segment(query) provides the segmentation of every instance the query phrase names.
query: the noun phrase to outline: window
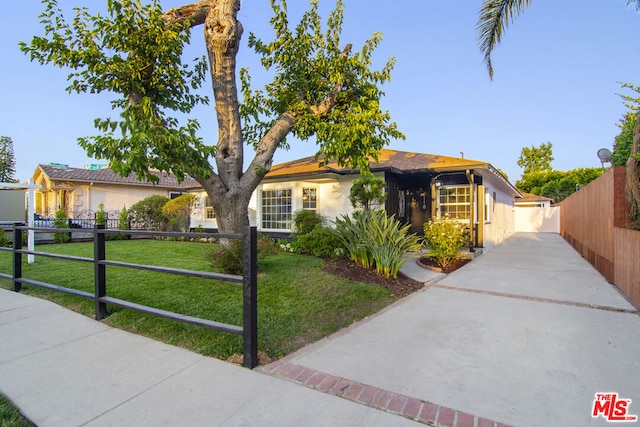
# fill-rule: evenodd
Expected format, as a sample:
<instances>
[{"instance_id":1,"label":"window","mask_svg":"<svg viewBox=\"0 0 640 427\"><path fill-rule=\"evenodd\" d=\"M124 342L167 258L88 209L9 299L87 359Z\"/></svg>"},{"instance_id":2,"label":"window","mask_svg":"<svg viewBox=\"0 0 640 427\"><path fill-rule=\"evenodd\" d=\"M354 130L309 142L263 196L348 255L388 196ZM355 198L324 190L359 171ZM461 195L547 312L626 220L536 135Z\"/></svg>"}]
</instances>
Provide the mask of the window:
<instances>
[{"instance_id":1,"label":"window","mask_svg":"<svg viewBox=\"0 0 640 427\"><path fill-rule=\"evenodd\" d=\"M211 200L209 196L205 196L205 218L208 219L215 219L215 214Z\"/></svg>"},{"instance_id":2,"label":"window","mask_svg":"<svg viewBox=\"0 0 640 427\"><path fill-rule=\"evenodd\" d=\"M487 223L491 222L492 213L494 210L495 191L492 195L490 188L485 188L485 192L484 217L484 221Z\"/></svg>"},{"instance_id":3,"label":"window","mask_svg":"<svg viewBox=\"0 0 640 427\"><path fill-rule=\"evenodd\" d=\"M317 190L314 188L303 188L303 193L302 197L303 205L303 209L308 210L316 210L317 206Z\"/></svg>"},{"instance_id":4,"label":"window","mask_svg":"<svg viewBox=\"0 0 640 427\"><path fill-rule=\"evenodd\" d=\"M406 201L405 194L404 190L400 190L398 193L399 207L398 212L398 216L404 218L406 214L405 212L406 210Z\"/></svg>"},{"instance_id":5,"label":"window","mask_svg":"<svg viewBox=\"0 0 640 427\"><path fill-rule=\"evenodd\" d=\"M292 226L292 206L291 189L286 189L282 190L270 190L262 191L261 205L262 221L262 228L269 229L275 229L290 230Z\"/></svg>"},{"instance_id":6,"label":"window","mask_svg":"<svg viewBox=\"0 0 640 427\"><path fill-rule=\"evenodd\" d=\"M441 216L448 215L450 218L460 220L470 220L470 190L469 186L442 186L439 191L439 202L440 214Z\"/></svg>"}]
</instances>

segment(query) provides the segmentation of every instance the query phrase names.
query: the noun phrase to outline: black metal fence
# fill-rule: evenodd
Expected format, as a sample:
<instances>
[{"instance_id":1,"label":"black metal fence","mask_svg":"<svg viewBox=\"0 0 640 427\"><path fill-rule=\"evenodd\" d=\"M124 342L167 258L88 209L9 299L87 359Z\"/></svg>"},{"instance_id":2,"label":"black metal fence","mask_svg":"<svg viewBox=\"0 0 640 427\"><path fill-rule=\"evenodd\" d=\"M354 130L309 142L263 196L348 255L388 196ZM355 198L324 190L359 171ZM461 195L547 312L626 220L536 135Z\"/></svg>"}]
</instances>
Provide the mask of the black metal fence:
<instances>
[{"instance_id":1,"label":"black metal fence","mask_svg":"<svg viewBox=\"0 0 640 427\"><path fill-rule=\"evenodd\" d=\"M258 365L257 348L257 227L246 227L243 234L192 233L116 230L105 229L104 225L97 225L93 228L94 254L93 258L71 256L27 250L23 248L22 232L28 230L39 232L77 232L77 229L32 228L17 223L9 228L13 235L13 248L0 248L0 250L11 251L13 261L12 274L0 273L0 277L12 280L12 287L15 292L21 292L22 283L95 300L95 320L105 319L107 303L113 305L185 323L234 334L241 335L243 339L244 366L251 369ZM107 266L112 266L233 282L243 284L243 322L241 326L222 323L171 312L107 296ZM124 233L134 236L173 237L200 238L205 237L243 240L243 275L235 275L170 268L113 261L106 258L106 235ZM91 293L25 278L22 273L23 255L33 255L94 264L94 292Z\"/></svg>"}]
</instances>

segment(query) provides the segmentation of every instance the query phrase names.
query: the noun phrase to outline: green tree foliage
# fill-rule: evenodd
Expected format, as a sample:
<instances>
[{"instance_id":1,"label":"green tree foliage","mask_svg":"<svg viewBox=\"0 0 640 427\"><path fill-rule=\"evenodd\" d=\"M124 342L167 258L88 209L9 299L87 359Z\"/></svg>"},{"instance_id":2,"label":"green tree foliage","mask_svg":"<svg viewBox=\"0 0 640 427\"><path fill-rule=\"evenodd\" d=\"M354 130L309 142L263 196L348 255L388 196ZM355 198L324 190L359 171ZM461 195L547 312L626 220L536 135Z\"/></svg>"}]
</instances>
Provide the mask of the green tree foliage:
<instances>
[{"instance_id":1,"label":"green tree foliage","mask_svg":"<svg viewBox=\"0 0 640 427\"><path fill-rule=\"evenodd\" d=\"M199 201L199 197L194 194L183 194L169 201L162 207L162 212L169 220L170 225L174 228L184 232L189 232L190 220L191 215L198 205Z\"/></svg>"},{"instance_id":2,"label":"green tree foliage","mask_svg":"<svg viewBox=\"0 0 640 427\"><path fill-rule=\"evenodd\" d=\"M15 174L15 158L12 138L5 136L0 136L0 182L11 183L17 182L14 176Z\"/></svg>"},{"instance_id":3,"label":"green tree foliage","mask_svg":"<svg viewBox=\"0 0 640 427\"><path fill-rule=\"evenodd\" d=\"M129 212L136 227L137 228L156 230L165 231L170 220L164 215L162 207L170 200L168 198L160 195L152 195L134 204L131 208Z\"/></svg>"},{"instance_id":4,"label":"green tree foliage","mask_svg":"<svg viewBox=\"0 0 640 427\"><path fill-rule=\"evenodd\" d=\"M262 89L253 89L247 67L240 70L241 91L236 84L236 57L244 29L237 18L241 0L228 0L224 7L217 1L203 1L169 10L163 13L158 0L149 5L133 0L107 0L107 15L89 14L87 7L78 8L74 19L69 24L55 0L43 0L45 10L40 19L45 33L20 46L35 61L71 69L69 91L92 93L110 92L116 96L111 106L120 113L119 119L99 118L94 122L100 135L80 139L80 144L91 157L109 159L110 167L124 176L132 172L153 181L158 179L149 172L152 168L175 173L180 179L188 174L201 184L212 201L220 230L225 233L237 231L248 224L248 204L252 193L270 168L276 148L287 147L286 136L291 133L301 140L314 140L318 143L317 155L320 162L337 161L339 165L367 169L370 156L376 158L379 150L393 138L404 138L380 104L382 84L389 81L394 62L392 58L379 70L372 70L372 55L382 39L377 32L355 53L351 44L340 41L345 5L339 0L323 27L318 9L319 1L315 0L296 26L289 27L285 0L272 0L274 40L267 43L250 33L247 44L258 54L265 69L274 79ZM204 79L206 64L202 59L183 66L180 53L189 41L191 27L203 24L218 125L218 138L215 144L206 144L197 136L198 122L192 119L182 123L178 120L208 99L195 93ZM244 170L244 143L254 146L255 156Z\"/></svg>"},{"instance_id":5,"label":"green tree foliage","mask_svg":"<svg viewBox=\"0 0 640 427\"><path fill-rule=\"evenodd\" d=\"M552 171L551 163L554 159L552 152L552 142L542 143L539 147L533 146L529 147L523 147L519 158L517 164L524 169L523 174L548 171Z\"/></svg>"},{"instance_id":6,"label":"green tree foliage","mask_svg":"<svg viewBox=\"0 0 640 427\"><path fill-rule=\"evenodd\" d=\"M575 192L600 176L602 173L602 168L579 168L568 171L556 171L536 172L527 174L523 174L521 179L516 182L516 188L521 191L546 197L552 198L557 203L563 200Z\"/></svg>"},{"instance_id":7,"label":"green tree foliage","mask_svg":"<svg viewBox=\"0 0 640 427\"><path fill-rule=\"evenodd\" d=\"M361 209L368 210L374 207L380 207L386 199L385 186L385 182L383 178L378 178L370 174L362 174L361 177L353 180L353 184L350 190L350 194L349 198L352 205L355 209Z\"/></svg>"},{"instance_id":8,"label":"green tree foliage","mask_svg":"<svg viewBox=\"0 0 640 427\"><path fill-rule=\"evenodd\" d=\"M614 166L624 166L629 158L631 152L633 141L634 131L637 121L637 114L633 112L627 112L617 125L620 129L620 133L615 137L611 161Z\"/></svg>"}]
</instances>

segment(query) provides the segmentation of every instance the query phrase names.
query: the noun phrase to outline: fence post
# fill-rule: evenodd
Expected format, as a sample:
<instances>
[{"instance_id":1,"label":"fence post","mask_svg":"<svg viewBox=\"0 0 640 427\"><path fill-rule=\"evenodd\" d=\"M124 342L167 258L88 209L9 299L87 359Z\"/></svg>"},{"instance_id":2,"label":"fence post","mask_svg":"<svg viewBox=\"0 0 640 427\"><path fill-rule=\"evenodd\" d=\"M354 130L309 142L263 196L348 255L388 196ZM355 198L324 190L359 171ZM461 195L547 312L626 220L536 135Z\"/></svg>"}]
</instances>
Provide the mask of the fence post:
<instances>
[{"instance_id":1,"label":"fence post","mask_svg":"<svg viewBox=\"0 0 640 427\"><path fill-rule=\"evenodd\" d=\"M105 229L105 224L95 224L94 229L94 289L95 319L98 320L103 320L106 316L106 303L100 302L99 298L106 296L106 266L99 261L104 261L106 257L105 238L105 234L98 231Z\"/></svg>"},{"instance_id":2,"label":"fence post","mask_svg":"<svg viewBox=\"0 0 640 427\"><path fill-rule=\"evenodd\" d=\"M244 359L243 366L252 369L258 364L257 331L257 228L248 226L244 228L243 239L243 337Z\"/></svg>"},{"instance_id":3,"label":"fence post","mask_svg":"<svg viewBox=\"0 0 640 427\"><path fill-rule=\"evenodd\" d=\"M17 228L21 223L15 223L13 230L13 282L12 286L14 292L20 292L22 284L19 280L22 278L22 254L17 251L22 250L22 230Z\"/></svg>"}]
</instances>

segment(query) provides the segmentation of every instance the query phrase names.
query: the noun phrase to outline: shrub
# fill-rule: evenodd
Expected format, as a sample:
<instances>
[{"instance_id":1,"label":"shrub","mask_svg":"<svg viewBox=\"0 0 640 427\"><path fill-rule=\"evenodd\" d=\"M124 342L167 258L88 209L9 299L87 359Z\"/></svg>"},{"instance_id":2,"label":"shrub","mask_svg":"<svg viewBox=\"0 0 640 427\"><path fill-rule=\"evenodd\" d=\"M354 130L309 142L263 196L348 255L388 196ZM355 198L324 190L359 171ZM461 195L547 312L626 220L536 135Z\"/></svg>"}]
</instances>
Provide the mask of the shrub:
<instances>
[{"instance_id":1,"label":"shrub","mask_svg":"<svg viewBox=\"0 0 640 427\"><path fill-rule=\"evenodd\" d=\"M6 234L5 229L1 228L0 229L0 247L11 247L11 243L9 238Z\"/></svg>"},{"instance_id":2,"label":"shrub","mask_svg":"<svg viewBox=\"0 0 640 427\"><path fill-rule=\"evenodd\" d=\"M98 224L106 224L107 222L107 214L104 209L104 205L105 204L101 203L98 206L98 211L96 212L95 223Z\"/></svg>"},{"instance_id":3,"label":"shrub","mask_svg":"<svg viewBox=\"0 0 640 427\"><path fill-rule=\"evenodd\" d=\"M205 251L205 258L207 259L214 269L221 271L227 274L241 274L243 269L243 254L242 241L235 239L231 240L228 248L220 246L219 249Z\"/></svg>"},{"instance_id":4,"label":"shrub","mask_svg":"<svg viewBox=\"0 0 640 427\"><path fill-rule=\"evenodd\" d=\"M387 195L384 190L385 186L385 182L383 178L377 178L372 175L362 175L360 178L353 180L349 198L352 205L355 209L360 209L369 210L374 207L381 206L385 202Z\"/></svg>"},{"instance_id":5,"label":"shrub","mask_svg":"<svg viewBox=\"0 0 640 427\"><path fill-rule=\"evenodd\" d=\"M188 232L190 225L190 216L198 205L199 199L197 195L193 194L184 194L167 202L162 208L162 212L168 219L170 224L173 228L183 232Z\"/></svg>"},{"instance_id":6,"label":"shrub","mask_svg":"<svg viewBox=\"0 0 640 427\"><path fill-rule=\"evenodd\" d=\"M228 274L242 274L243 270L243 246L241 240L234 239L230 239L230 246L227 248L221 246L215 249L205 251L204 255L213 268ZM257 243L257 258L258 262L263 260L268 256L275 255L279 252L276 244L269 236L259 236Z\"/></svg>"},{"instance_id":7,"label":"shrub","mask_svg":"<svg viewBox=\"0 0 640 427\"><path fill-rule=\"evenodd\" d=\"M375 267L376 271L380 276L388 278L397 278L397 274L404 263L403 256L405 252L419 249L420 245L418 237L414 234L409 234L410 223L403 226L393 217L388 217L385 211L381 210L370 211L364 210L354 212L351 218L344 215L336 220L336 232L344 244L350 258L363 267Z\"/></svg>"},{"instance_id":8,"label":"shrub","mask_svg":"<svg viewBox=\"0 0 640 427\"><path fill-rule=\"evenodd\" d=\"M152 195L134 204L130 210L130 214L137 228L165 231L169 222L168 218L162 213L162 208L169 200L168 198L160 195Z\"/></svg>"},{"instance_id":9,"label":"shrub","mask_svg":"<svg viewBox=\"0 0 640 427\"><path fill-rule=\"evenodd\" d=\"M66 212L64 209L59 209L55 212L54 221L54 228L68 228L68 220ZM70 233L66 232L54 232L54 243L67 243L70 239Z\"/></svg>"},{"instance_id":10,"label":"shrub","mask_svg":"<svg viewBox=\"0 0 640 427\"><path fill-rule=\"evenodd\" d=\"M126 208L126 206L123 206L123 208L120 212L118 218L118 227L116 227L120 230L130 230L130 216L129 212Z\"/></svg>"},{"instance_id":11,"label":"shrub","mask_svg":"<svg viewBox=\"0 0 640 427\"><path fill-rule=\"evenodd\" d=\"M299 210L294 213L292 218L295 230L296 235L303 235L312 232L317 225L323 225L325 218L314 211L310 210Z\"/></svg>"},{"instance_id":12,"label":"shrub","mask_svg":"<svg viewBox=\"0 0 640 427\"><path fill-rule=\"evenodd\" d=\"M436 261L441 268L445 269L458 259L460 258L462 249L466 243L466 239L463 226L459 223L450 219L448 216L437 218L433 218L424 224L424 242L429 248L428 256Z\"/></svg>"},{"instance_id":13,"label":"shrub","mask_svg":"<svg viewBox=\"0 0 640 427\"><path fill-rule=\"evenodd\" d=\"M322 227L319 223L311 232L297 236L295 241L291 243L292 250L297 253L308 254L320 257L329 257L334 258L341 257L345 253L344 246L340 238L330 227Z\"/></svg>"}]
</instances>

